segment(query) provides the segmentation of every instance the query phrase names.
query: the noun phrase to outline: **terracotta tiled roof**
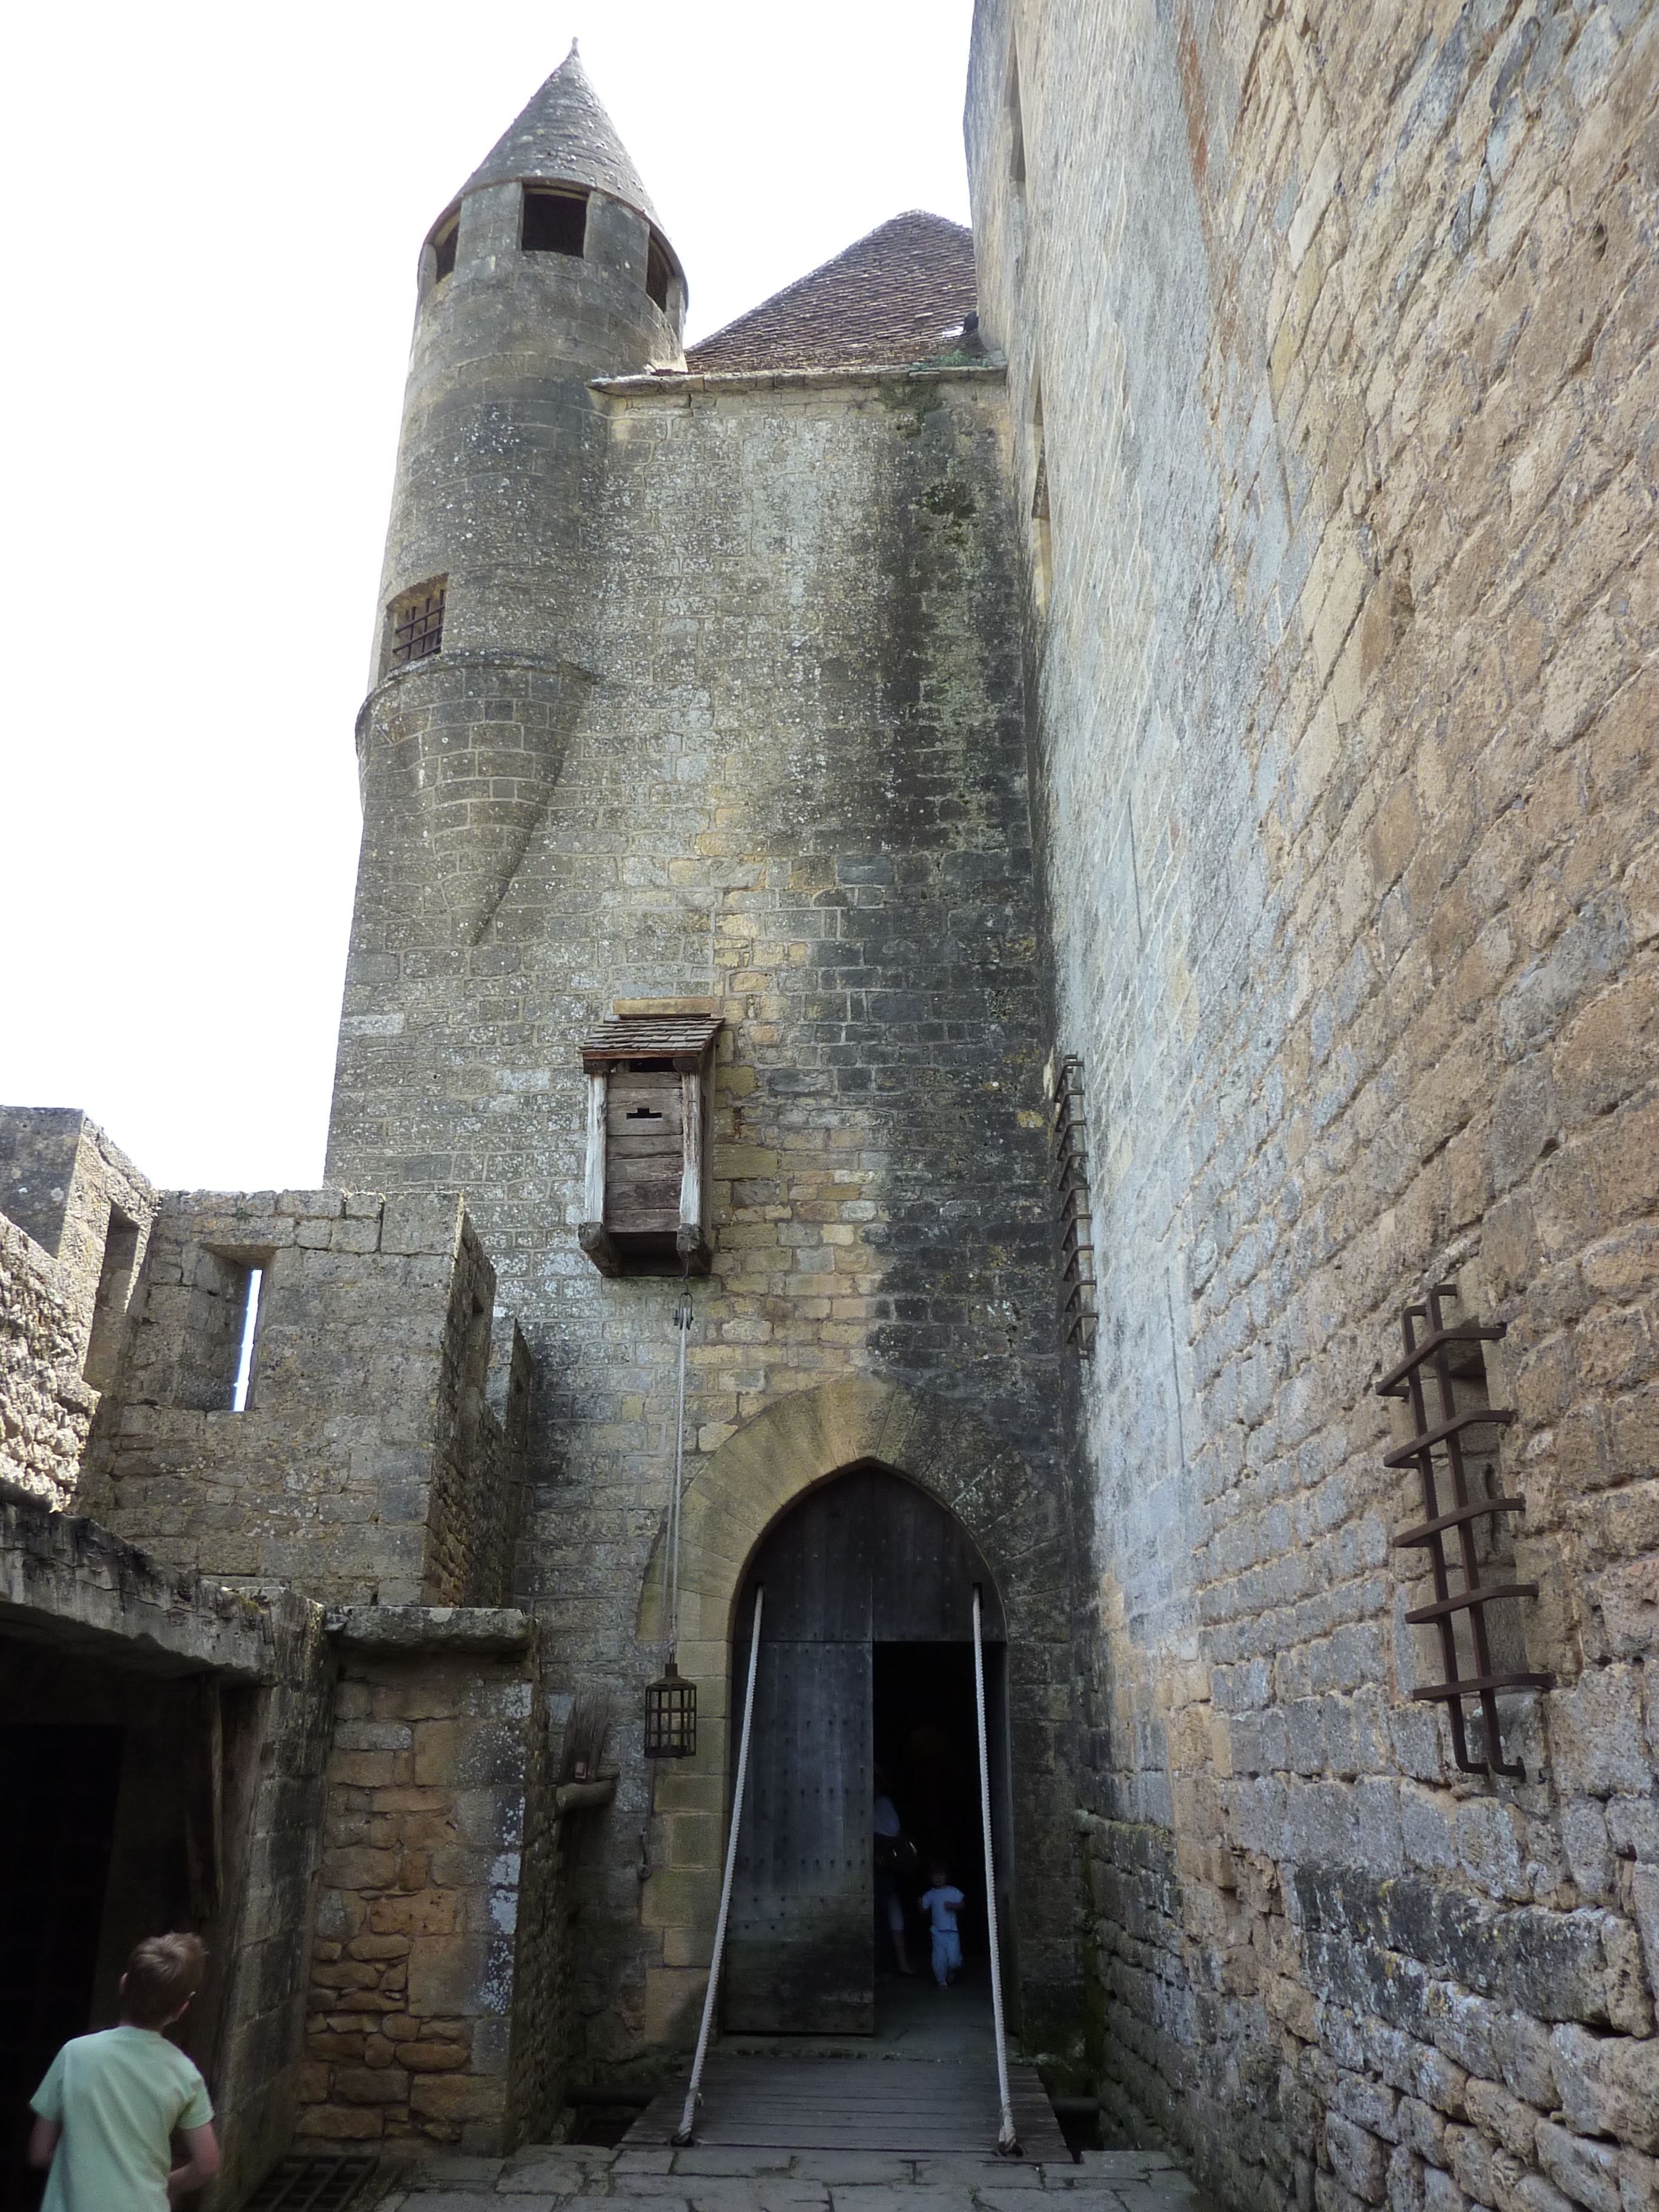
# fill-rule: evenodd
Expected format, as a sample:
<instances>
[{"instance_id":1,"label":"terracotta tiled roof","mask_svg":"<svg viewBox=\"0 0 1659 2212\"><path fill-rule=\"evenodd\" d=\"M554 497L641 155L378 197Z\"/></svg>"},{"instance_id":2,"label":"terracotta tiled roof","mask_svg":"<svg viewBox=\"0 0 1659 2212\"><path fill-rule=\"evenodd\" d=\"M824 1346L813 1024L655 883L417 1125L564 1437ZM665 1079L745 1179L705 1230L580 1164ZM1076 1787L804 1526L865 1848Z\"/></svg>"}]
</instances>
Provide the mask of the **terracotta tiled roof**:
<instances>
[{"instance_id":1,"label":"terracotta tiled roof","mask_svg":"<svg viewBox=\"0 0 1659 2212\"><path fill-rule=\"evenodd\" d=\"M972 236L969 229L925 211L912 211L893 217L831 260L687 350L687 369L696 374L924 361L947 349L942 333L975 309L976 298Z\"/></svg>"}]
</instances>

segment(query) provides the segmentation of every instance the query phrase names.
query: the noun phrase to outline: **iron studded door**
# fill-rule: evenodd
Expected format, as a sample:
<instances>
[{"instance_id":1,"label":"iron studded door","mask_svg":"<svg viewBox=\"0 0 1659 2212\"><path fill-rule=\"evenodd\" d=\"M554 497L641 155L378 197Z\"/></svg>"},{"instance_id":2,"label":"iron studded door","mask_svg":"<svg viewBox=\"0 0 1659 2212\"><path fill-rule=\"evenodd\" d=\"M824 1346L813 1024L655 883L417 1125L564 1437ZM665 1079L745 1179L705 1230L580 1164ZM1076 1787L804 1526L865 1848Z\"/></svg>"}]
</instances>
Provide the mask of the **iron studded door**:
<instances>
[{"instance_id":1,"label":"iron studded door","mask_svg":"<svg viewBox=\"0 0 1659 2212\"><path fill-rule=\"evenodd\" d=\"M763 1618L752 1742L727 1944L724 2011L727 2029L803 2033L869 2033L874 2029L870 1644L770 1641Z\"/></svg>"},{"instance_id":2,"label":"iron studded door","mask_svg":"<svg viewBox=\"0 0 1659 2212\"><path fill-rule=\"evenodd\" d=\"M755 1714L727 1945L724 2017L728 2029L805 2033L874 2033L874 1957L872 1828L871 1477L861 1472L823 1486L781 1522L761 1548L738 1617L746 1629L757 1580L765 1589ZM740 1698L748 1658L746 1645L734 1653L733 1698Z\"/></svg>"},{"instance_id":3,"label":"iron studded door","mask_svg":"<svg viewBox=\"0 0 1659 2212\"><path fill-rule=\"evenodd\" d=\"M872 1835L872 1642L961 1640L969 1636L973 1586L986 1589L988 1637L1002 1637L1001 1611L972 1541L939 1504L889 1470L866 1464L822 1485L781 1520L764 1540L744 1580L732 1680L734 1723L740 1716L755 1584L765 1589L756 1701L726 1953L724 2022L728 2031L859 2034L874 2032L875 1925Z\"/></svg>"}]
</instances>

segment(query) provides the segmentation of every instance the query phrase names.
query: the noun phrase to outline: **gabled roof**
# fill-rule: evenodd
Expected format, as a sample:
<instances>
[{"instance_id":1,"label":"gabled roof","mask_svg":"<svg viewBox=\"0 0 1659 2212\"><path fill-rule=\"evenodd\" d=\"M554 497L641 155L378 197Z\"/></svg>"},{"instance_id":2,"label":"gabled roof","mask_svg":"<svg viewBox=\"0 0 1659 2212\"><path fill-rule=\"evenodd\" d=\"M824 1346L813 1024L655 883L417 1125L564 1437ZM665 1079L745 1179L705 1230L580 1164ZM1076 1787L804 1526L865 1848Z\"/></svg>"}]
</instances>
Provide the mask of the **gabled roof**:
<instances>
[{"instance_id":1,"label":"gabled roof","mask_svg":"<svg viewBox=\"0 0 1659 2212\"><path fill-rule=\"evenodd\" d=\"M660 228L660 222L630 158L586 74L574 41L568 56L546 81L467 182L465 192L486 185L520 179L538 179L595 187L635 209Z\"/></svg>"},{"instance_id":2,"label":"gabled roof","mask_svg":"<svg viewBox=\"0 0 1659 2212\"><path fill-rule=\"evenodd\" d=\"M700 1054L724 1024L720 1017L623 1017L608 1021L580 1041L580 1049L586 1069L598 1073L615 1060L641 1058L683 1058Z\"/></svg>"},{"instance_id":3,"label":"gabled roof","mask_svg":"<svg viewBox=\"0 0 1659 2212\"><path fill-rule=\"evenodd\" d=\"M926 211L914 210L892 218L827 263L686 350L690 373L718 373L904 362L928 359L948 349L943 333L975 308L976 296L972 234L969 229Z\"/></svg>"}]
</instances>

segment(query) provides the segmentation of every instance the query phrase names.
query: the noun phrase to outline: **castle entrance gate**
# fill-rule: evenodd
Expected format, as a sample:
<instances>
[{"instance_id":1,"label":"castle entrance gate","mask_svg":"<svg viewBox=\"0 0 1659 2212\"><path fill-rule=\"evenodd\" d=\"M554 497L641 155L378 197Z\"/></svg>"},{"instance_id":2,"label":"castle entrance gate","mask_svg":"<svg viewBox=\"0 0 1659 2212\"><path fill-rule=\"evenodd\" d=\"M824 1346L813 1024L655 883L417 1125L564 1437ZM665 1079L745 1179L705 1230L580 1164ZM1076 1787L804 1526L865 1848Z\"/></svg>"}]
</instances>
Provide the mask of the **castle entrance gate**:
<instances>
[{"instance_id":1,"label":"castle entrance gate","mask_svg":"<svg viewBox=\"0 0 1659 2212\"><path fill-rule=\"evenodd\" d=\"M981 1589L1000 1921L1008 1882L1005 1622L990 1572L960 1522L932 1497L882 1466L862 1465L821 1484L773 1525L750 1562L737 1609L731 1711L740 1713L755 1586L765 1588L753 1725L725 1962L723 2021L729 2031L807 2034L874 2033L877 1969L892 1965L884 1913L877 1914L872 1820L878 1739L884 1784L921 1856L899 1884L912 1911L933 1854L943 1857L969 1901L962 1916L964 1948L971 1951L984 1919L971 1651L973 1589ZM927 1942L915 1928L916 1965L927 1972Z\"/></svg>"}]
</instances>

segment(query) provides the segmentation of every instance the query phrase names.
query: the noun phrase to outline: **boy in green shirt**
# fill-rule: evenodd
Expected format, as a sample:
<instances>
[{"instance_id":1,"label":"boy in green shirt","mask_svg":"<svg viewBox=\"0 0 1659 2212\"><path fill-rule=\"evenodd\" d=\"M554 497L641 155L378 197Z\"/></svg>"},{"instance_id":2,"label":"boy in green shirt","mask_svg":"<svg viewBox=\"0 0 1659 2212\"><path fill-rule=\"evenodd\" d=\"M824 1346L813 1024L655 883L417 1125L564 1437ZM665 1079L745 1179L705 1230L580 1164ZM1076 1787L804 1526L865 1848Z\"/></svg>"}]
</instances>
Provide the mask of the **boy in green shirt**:
<instances>
[{"instance_id":1,"label":"boy in green shirt","mask_svg":"<svg viewBox=\"0 0 1659 2212\"><path fill-rule=\"evenodd\" d=\"M41 2212L167 2212L179 2198L202 2187L218 2168L218 2153L207 2087L193 2063L161 2032L183 2015L200 1981L205 1960L204 1947L193 1935L171 1934L142 1942L133 1951L119 1986L121 2014L118 2027L71 2040L60 2050L31 2103L37 2116L27 2148L31 2165L51 2168ZM170 2170L172 2136L181 2132L189 2154L186 2163Z\"/></svg>"}]
</instances>

